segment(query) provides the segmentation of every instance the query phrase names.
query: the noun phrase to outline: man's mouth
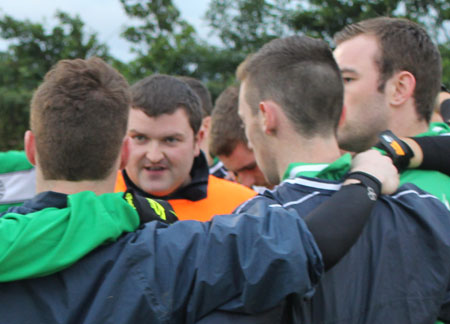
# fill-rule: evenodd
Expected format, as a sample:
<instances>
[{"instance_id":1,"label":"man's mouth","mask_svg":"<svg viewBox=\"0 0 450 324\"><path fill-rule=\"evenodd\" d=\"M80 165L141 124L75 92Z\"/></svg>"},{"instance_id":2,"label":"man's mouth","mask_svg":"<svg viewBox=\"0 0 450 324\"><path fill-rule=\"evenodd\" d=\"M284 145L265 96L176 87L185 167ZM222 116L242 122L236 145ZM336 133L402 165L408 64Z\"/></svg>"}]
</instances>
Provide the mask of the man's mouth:
<instances>
[{"instance_id":1,"label":"man's mouth","mask_svg":"<svg viewBox=\"0 0 450 324\"><path fill-rule=\"evenodd\" d=\"M148 167L143 167L148 171L162 171L166 169L166 167L162 166L146 166Z\"/></svg>"}]
</instances>

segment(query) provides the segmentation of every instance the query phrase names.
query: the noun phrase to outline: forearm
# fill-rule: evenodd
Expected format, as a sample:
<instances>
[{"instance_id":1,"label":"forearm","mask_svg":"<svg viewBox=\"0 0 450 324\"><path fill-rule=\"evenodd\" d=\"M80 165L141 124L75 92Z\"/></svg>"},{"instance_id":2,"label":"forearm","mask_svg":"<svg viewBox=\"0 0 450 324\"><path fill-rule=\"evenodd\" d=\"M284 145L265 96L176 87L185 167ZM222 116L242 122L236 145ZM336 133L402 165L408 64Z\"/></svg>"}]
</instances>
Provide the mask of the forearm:
<instances>
[{"instance_id":1,"label":"forearm","mask_svg":"<svg viewBox=\"0 0 450 324\"><path fill-rule=\"evenodd\" d=\"M313 235L322 254L325 270L329 269L341 259L356 241L363 229L365 224L371 213L376 201L370 198L367 188L358 184L351 184L343 187L329 199L318 207L305 218L306 224Z\"/></svg>"},{"instance_id":2,"label":"forearm","mask_svg":"<svg viewBox=\"0 0 450 324\"><path fill-rule=\"evenodd\" d=\"M427 136L425 137L403 138L402 140L410 146L414 153L414 157L410 161L409 168L416 168L430 170L435 170L450 175L450 136Z\"/></svg>"}]
</instances>

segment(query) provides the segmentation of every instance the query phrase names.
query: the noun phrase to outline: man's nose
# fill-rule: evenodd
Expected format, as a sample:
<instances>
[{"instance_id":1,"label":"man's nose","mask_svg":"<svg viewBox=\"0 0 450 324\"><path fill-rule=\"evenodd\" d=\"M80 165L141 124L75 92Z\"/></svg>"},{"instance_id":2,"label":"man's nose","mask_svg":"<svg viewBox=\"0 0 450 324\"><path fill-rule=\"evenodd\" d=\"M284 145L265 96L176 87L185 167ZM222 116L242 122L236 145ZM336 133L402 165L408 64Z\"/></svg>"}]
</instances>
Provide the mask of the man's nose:
<instances>
[{"instance_id":1,"label":"man's nose","mask_svg":"<svg viewBox=\"0 0 450 324\"><path fill-rule=\"evenodd\" d=\"M237 174L237 179L239 183L250 188L254 185L255 185L255 181L254 177L250 174L246 172L241 172Z\"/></svg>"},{"instance_id":2,"label":"man's nose","mask_svg":"<svg viewBox=\"0 0 450 324\"><path fill-rule=\"evenodd\" d=\"M153 143L149 143L146 154L146 158L151 162L153 163L157 163L164 159L164 154L157 142L151 142Z\"/></svg>"}]
</instances>

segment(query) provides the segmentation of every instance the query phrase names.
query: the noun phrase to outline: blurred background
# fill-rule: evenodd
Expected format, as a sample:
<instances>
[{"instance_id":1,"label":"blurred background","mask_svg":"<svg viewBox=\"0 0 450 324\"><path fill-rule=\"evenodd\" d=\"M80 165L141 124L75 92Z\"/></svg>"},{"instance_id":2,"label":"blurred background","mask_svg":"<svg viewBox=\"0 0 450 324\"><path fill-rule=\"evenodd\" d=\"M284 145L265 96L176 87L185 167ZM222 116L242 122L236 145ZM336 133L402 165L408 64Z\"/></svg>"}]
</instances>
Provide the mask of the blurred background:
<instances>
[{"instance_id":1,"label":"blurred background","mask_svg":"<svg viewBox=\"0 0 450 324\"><path fill-rule=\"evenodd\" d=\"M0 150L23 149L23 135L28 126L29 102L33 92L51 66L61 59L101 57L121 72L131 84L144 77L154 73L191 76L199 79L206 84L215 98L225 87L234 81L235 68L249 54L271 39L294 34L303 34L324 39L333 47L332 36L345 25L367 18L379 16L405 17L421 23L439 46L443 61L443 83L450 87L450 2L446 0L426 1L416 0L398 1L394 0L374 1L361 0L347 1L341 0L299 1L276 0L272 1L256 0L158 0L154 1L132 0L80 0L76 1L34 0L22 0L12 1L0 0Z\"/></svg>"}]
</instances>

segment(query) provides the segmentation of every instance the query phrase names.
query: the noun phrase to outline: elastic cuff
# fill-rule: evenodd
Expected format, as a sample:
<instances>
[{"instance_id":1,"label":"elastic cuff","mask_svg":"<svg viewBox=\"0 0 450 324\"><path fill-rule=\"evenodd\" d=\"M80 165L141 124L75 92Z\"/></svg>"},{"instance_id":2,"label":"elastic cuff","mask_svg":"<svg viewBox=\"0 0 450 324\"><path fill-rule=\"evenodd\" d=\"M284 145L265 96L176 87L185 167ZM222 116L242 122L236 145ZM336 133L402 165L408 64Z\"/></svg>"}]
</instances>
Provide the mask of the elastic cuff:
<instances>
[{"instance_id":1,"label":"elastic cuff","mask_svg":"<svg viewBox=\"0 0 450 324\"><path fill-rule=\"evenodd\" d=\"M357 185L362 185L367 188L367 192L369 199L374 200L376 200L381 193L381 189L382 187L381 183L378 179L371 175L367 173L360 171L353 171L355 172L350 172L346 177L346 179L355 179L360 181L361 182Z\"/></svg>"}]
</instances>

